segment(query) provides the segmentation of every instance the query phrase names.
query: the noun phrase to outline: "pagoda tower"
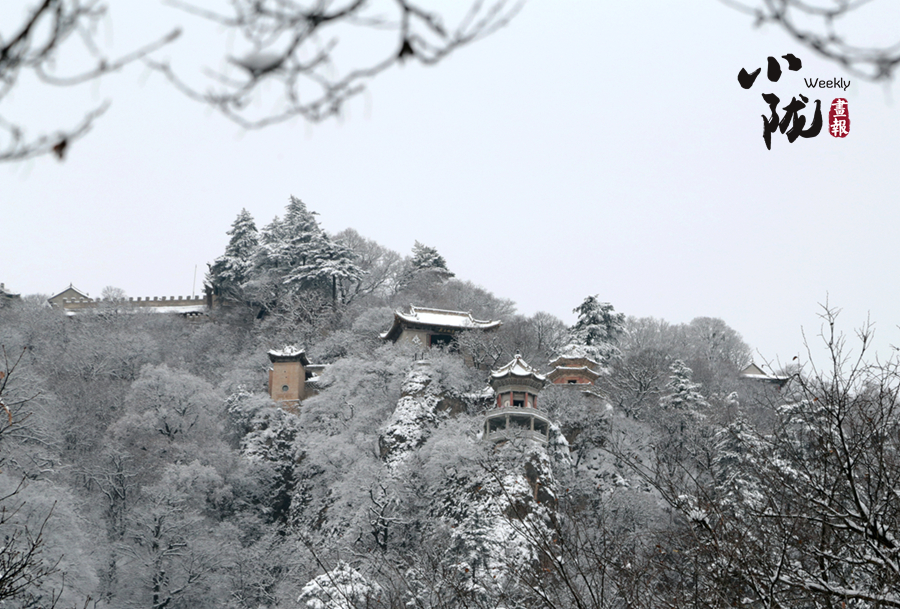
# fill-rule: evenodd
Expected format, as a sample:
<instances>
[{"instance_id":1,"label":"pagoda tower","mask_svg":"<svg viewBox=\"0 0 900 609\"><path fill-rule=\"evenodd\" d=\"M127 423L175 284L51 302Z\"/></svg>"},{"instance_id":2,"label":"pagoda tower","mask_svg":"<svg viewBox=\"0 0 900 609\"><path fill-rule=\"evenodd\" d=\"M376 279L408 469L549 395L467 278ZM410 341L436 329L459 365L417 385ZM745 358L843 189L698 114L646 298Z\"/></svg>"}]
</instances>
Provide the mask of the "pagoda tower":
<instances>
[{"instance_id":1,"label":"pagoda tower","mask_svg":"<svg viewBox=\"0 0 900 609\"><path fill-rule=\"evenodd\" d=\"M484 439L491 441L502 441L519 437L546 443L549 437L550 418L537 408L538 395L546 382L546 377L535 370L517 353L512 361L498 369L491 372L491 384L496 396L495 407L485 415Z\"/></svg>"},{"instance_id":2,"label":"pagoda tower","mask_svg":"<svg viewBox=\"0 0 900 609\"><path fill-rule=\"evenodd\" d=\"M552 369L547 376L548 380L553 384L581 386L592 385L600 376L601 365L588 357L576 348L570 348L549 363Z\"/></svg>"}]
</instances>

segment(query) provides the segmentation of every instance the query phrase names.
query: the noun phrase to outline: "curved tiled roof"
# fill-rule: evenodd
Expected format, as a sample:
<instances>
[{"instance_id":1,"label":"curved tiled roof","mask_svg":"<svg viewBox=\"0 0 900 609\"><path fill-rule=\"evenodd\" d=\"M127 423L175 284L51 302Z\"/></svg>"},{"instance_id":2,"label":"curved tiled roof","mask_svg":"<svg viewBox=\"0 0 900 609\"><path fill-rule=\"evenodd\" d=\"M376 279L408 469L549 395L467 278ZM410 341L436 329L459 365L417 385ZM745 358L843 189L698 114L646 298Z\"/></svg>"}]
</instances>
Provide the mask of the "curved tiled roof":
<instances>
[{"instance_id":1,"label":"curved tiled roof","mask_svg":"<svg viewBox=\"0 0 900 609\"><path fill-rule=\"evenodd\" d=\"M295 346L289 345L277 350L273 349L268 351L267 354L269 358L273 363L277 361L300 361L303 366L307 366L310 363L305 353L305 349L300 349Z\"/></svg>"},{"instance_id":2,"label":"curved tiled roof","mask_svg":"<svg viewBox=\"0 0 900 609\"><path fill-rule=\"evenodd\" d=\"M466 330L476 329L485 330L491 329L501 326L501 321L478 320L474 319L470 312L445 310L432 308L410 306L408 312L395 311L393 324L389 330L381 334L381 338L395 340L404 326L429 327L437 329Z\"/></svg>"},{"instance_id":3,"label":"curved tiled roof","mask_svg":"<svg viewBox=\"0 0 900 609\"><path fill-rule=\"evenodd\" d=\"M524 360L521 355L517 353L511 361L497 370L492 370L491 373L492 380L499 380L508 378L529 379L539 382L545 382L546 376L539 373Z\"/></svg>"}]
</instances>

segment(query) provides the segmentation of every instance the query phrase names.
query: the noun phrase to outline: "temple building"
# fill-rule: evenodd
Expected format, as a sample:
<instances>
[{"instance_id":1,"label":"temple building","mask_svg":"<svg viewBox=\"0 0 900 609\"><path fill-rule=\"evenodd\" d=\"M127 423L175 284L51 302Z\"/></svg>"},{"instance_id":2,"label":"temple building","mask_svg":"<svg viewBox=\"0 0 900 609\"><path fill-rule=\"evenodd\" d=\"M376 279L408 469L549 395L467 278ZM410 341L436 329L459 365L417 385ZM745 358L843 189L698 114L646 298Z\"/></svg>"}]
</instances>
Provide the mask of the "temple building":
<instances>
[{"instance_id":1,"label":"temple building","mask_svg":"<svg viewBox=\"0 0 900 609\"><path fill-rule=\"evenodd\" d=\"M295 410L305 398L315 394L315 385L317 374L324 366L311 364L306 355L305 350L291 346L287 346L279 350L270 350L267 354L272 364L268 376L268 388L270 397L284 407Z\"/></svg>"},{"instance_id":2,"label":"temple building","mask_svg":"<svg viewBox=\"0 0 900 609\"><path fill-rule=\"evenodd\" d=\"M600 364L582 355L575 353L567 353L557 357L548 364L553 369L547 375L548 380L554 384L574 385L579 386L592 385L600 376Z\"/></svg>"},{"instance_id":3,"label":"temple building","mask_svg":"<svg viewBox=\"0 0 900 609\"><path fill-rule=\"evenodd\" d=\"M383 339L397 342L418 343L426 347L451 345L458 334L468 330L478 330L487 331L495 329L501 325L501 321L486 321L474 319L470 312L456 311L419 307L410 305L409 312L396 311L391 328L379 336Z\"/></svg>"},{"instance_id":4,"label":"temple building","mask_svg":"<svg viewBox=\"0 0 900 609\"><path fill-rule=\"evenodd\" d=\"M501 441L517 438L523 438L546 443L549 437L550 418L537 407L539 393L547 381L546 377L539 373L522 359L521 355L517 353L512 361L500 368L491 372L491 385L496 396L494 408L486 413L484 425L484 439L488 441Z\"/></svg>"}]
</instances>

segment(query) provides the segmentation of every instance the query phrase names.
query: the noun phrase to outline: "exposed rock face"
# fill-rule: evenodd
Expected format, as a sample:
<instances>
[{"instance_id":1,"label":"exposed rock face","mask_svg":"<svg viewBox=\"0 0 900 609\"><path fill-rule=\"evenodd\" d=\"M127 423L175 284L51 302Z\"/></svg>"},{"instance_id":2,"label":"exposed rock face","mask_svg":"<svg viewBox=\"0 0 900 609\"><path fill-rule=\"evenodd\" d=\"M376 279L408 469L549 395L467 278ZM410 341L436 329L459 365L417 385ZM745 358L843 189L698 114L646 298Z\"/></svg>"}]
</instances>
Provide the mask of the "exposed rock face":
<instances>
[{"instance_id":1,"label":"exposed rock face","mask_svg":"<svg viewBox=\"0 0 900 609\"><path fill-rule=\"evenodd\" d=\"M437 393L430 374L430 368L426 360L414 365L402 387L402 395L390 419L379 435L378 445L381 458L390 466L397 466L410 452L423 445L442 418L439 409L442 399Z\"/></svg>"},{"instance_id":2,"label":"exposed rock face","mask_svg":"<svg viewBox=\"0 0 900 609\"><path fill-rule=\"evenodd\" d=\"M327 544L345 544L346 550L359 553L364 548L401 568L410 597L422 597L422 605L440 605L428 583L436 577L473 602L490 604L515 588L522 573L542 568L549 549L534 541L556 539L558 490L553 467L570 467L568 445L557 427L552 425L547 445L519 439L493 444L480 440L483 414L470 412L480 400L476 394L453 397L453 380L437 363L417 361L406 373L394 409L382 411L381 422L353 434L353 447L362 451L354 458L369 465L339 461L348 449L342 442L344 425L333 428L339 433L327 438L327 459L343 465L327 474L307 463L298 484L299 493L295 498L298 518L294 521ZM369 433L377 436L377 451L371 448ZM323 487L321 475L331 477L327 488ZM367 572L362 561L352 566ZM304 598L303 602L317 602L317 597Z\"/></svg>"}]
</instances>

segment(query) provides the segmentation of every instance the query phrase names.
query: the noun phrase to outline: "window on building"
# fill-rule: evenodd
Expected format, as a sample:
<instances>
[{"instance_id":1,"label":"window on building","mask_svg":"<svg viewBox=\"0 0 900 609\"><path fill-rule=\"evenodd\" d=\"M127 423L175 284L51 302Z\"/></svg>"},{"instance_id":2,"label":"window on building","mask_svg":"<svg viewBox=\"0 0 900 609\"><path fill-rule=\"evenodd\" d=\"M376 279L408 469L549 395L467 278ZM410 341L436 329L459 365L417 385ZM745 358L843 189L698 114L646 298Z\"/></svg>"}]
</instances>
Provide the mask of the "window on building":
<instances>
[{"instance_id":1,"label":"window on building","mask_svg":"<svg viewBox=\"0 0 900 609\"><path fill-rule=\"evenodd\" d=\"M569 384L577 384L577 379L570 379L566 382Z\"/></svg>"},{"instance_id":2,"label":"window on building","mask_svg":"<svg viewBox=\"0 0 900 609\"><path fill-rule=\"evenodd\" d=\"M283 385L281 390L283 391L281 392L288 392L289 390L289 386L287 385Z\"/></svg>"}]
</instances>

